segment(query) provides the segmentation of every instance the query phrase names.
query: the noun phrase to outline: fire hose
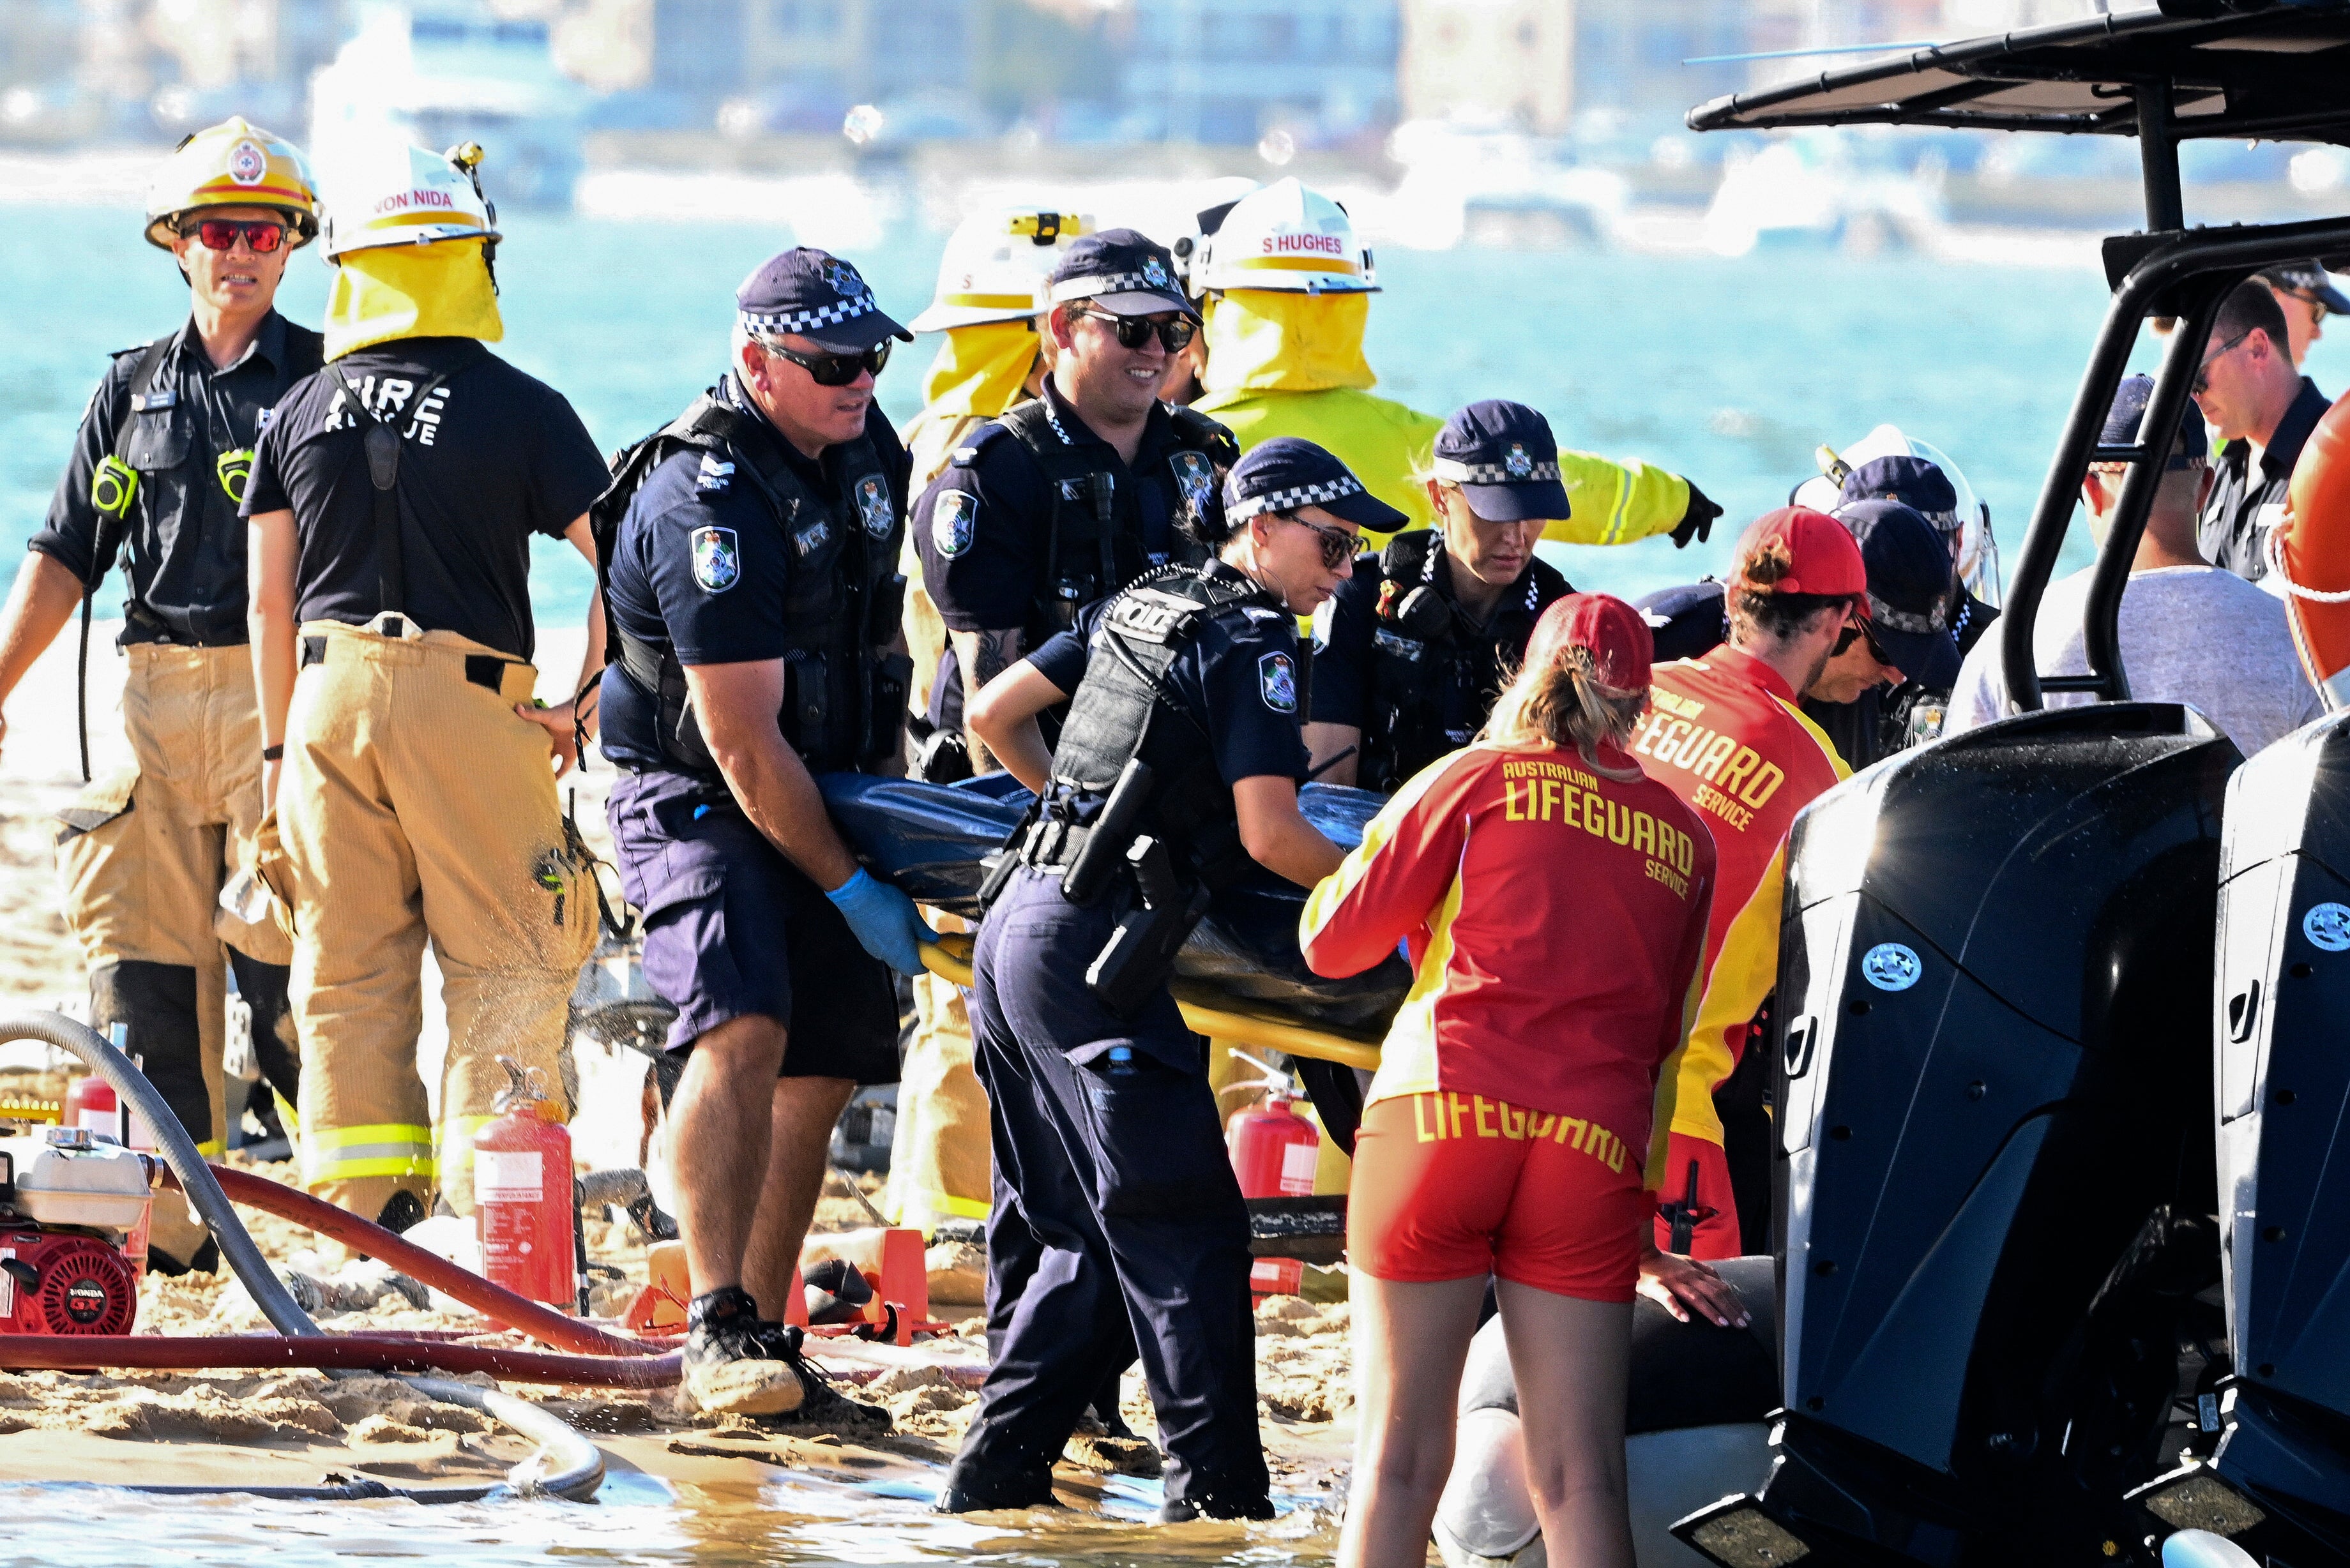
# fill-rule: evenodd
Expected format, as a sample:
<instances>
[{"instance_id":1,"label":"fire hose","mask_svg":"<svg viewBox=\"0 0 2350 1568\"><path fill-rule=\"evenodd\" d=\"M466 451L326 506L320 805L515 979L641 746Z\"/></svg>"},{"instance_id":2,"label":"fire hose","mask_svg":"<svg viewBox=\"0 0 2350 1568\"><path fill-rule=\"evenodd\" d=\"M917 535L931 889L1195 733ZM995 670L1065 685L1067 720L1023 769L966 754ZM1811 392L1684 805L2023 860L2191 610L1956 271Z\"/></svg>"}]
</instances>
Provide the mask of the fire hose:
<instances>
[{"instance_id":1,"label":"fire hose","mask_svg":"<svg viewBox=\"0 0 2350 1568\"><path fill-rule=\"evenodd\" d=\"M267 1263L233 1209L222 1183L162 1098L136 1066L90 1029L55 1012L29 1010L0 1013L0 1042L32 1038L52 1045L84 1062L144 1119L182 1189L209 1226L225 1260L282 1340L263 1340L286 1355L269 1366L303 1365L293 1356L339 1357L330 1345L358 1344L370 1371L402 1353L438 1368L454 1369L450 1352L478 1349L393 1339L369 1345L355 1336L327 1336L305 1313ZM437 1377L400 1374L400 1380L426 1397L487 1415L540 1447L533 1456L510 1470L504 1485L451 1489L407 1489L369 1482L359 1491L348 1485L316 1488L133 1488L168 1491L265 1490L271 1496L338 1500L359 1496L400 1497L429 1502L551 1495L581 1501L592 1497L604 1477L603 1455L588 1438L550 1412L503 1392ZM4 1336L10 1347L41 1340L44 1352L73 1341L42 1336ZM93 1347L84 1338L75 1366L88 1366ZM356 1369L340 1364L329 1366L329 1376L352 1376ZM206 1357L232 1341L204 1341ZM633 1360L629 1365L652 1369L650 1360ZM490 1352L506 1357L530 1353ZM172 1342L144 1335L169 1348Z\"/></svg>"}]
</instances>

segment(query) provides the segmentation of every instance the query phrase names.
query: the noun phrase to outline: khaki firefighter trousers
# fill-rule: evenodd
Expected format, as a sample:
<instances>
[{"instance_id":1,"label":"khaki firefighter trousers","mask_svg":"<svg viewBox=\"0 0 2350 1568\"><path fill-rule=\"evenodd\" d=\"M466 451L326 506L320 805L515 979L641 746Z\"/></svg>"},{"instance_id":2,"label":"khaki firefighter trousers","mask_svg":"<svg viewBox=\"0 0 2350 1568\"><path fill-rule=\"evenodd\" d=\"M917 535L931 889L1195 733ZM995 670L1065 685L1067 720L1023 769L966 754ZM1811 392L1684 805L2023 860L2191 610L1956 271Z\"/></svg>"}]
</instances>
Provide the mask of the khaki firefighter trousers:
<instances>
[{"instance_id":1,"label":"khaki firefighter trousers","mask_svg":"<svg viewBox=\"0 0 2350 1568\"><path fill-rule=\"evenodd\" d=\"M895 1223L931 1233L942 1219L984 1220L992 1207L992 1152L989 1101L974 1073L972 1038L962 992L942 976L926 972L912 977L917 1022L901 1069L889 1183L882 1207ZM969 924L938 909L924 909L925 917L941 932L971 929Z\"/></svg>"},{"instance_id":2,"label":"khaki firefighter trousers","mask_svg":"<svg viewBox=\"0 0 2350 1568\"><path fill-rule=\"evenodd\" d=\"M226 974L232 962L253 1014L256 1052L280 1092L291 1091L295 1058L285 998L291 943L271 919L249 922L221 908L223 886L253 861L259 818L262 736L247 648L133 644L130 647L121 711L135 766L100 778L59 813L56 858L68 924L80 942L90 975L92 1022L102 1034L121 1023L129 1049L206 1156L220 1156L234 1113L224 1102ZM206 1230L180 1203L157 1203L151 1245L179 1262L189 1262L205 1241Z\"/></svg>"},{"instance_id":3,"label":"khaki firefighter trousers","mask_svg":"<svg viewBox=\"0 0 2350 1568\"><path fill-rule=\"evenodd\" d=\"M560 813L545 730L512 711L533 695L534 669L453 633L422 631L391 615L377 620L402 636L328 621L303 625L276 817L295 936L291 999L302 1044L303 1180L314 1193L371 1219L399 1192L411 1193L430 1212L435 1189L459 1215L472 1213L472 1140L506 1081L499 1056L541 1071L552 1109L566 1108L559 1069L569 1000L598 929L592 861ZM429 939L441 971L449 1041L437 1127L432 1123L416 1050L422 1023L421 958Z\"/></svg>"}]
</instances>

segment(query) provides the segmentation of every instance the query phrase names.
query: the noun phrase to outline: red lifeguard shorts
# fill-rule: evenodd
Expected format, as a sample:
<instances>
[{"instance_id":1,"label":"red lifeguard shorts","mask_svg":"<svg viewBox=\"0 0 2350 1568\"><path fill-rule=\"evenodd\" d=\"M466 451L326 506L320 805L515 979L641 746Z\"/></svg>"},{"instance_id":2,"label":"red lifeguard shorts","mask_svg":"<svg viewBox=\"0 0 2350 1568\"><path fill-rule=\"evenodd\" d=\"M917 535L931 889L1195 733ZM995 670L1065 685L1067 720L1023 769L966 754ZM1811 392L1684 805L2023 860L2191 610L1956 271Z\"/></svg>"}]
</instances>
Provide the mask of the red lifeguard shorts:
<instances>
[{"instance_id":1,"label":"red lifeguard shorts","mask_svg":"<svg viewBox=\"0 0 2350 1568\"><path fill-rule=\"evenodd\" d=\"M1483 1096L1455 1093L1425 1093L1380 1100L1367 1108L1357 1136L1349 1186L1347 1241L1350 1263L1376 1279L1404 1283L1448 1281L1487 1273L1561 1295L1607 1303L1632 1300L1638 1277L1639 1226L1654 1206L1643 1188L1643 1154L1607 1129L1580 1119L1531 1111Z\"/></svg>"}]
</instances>

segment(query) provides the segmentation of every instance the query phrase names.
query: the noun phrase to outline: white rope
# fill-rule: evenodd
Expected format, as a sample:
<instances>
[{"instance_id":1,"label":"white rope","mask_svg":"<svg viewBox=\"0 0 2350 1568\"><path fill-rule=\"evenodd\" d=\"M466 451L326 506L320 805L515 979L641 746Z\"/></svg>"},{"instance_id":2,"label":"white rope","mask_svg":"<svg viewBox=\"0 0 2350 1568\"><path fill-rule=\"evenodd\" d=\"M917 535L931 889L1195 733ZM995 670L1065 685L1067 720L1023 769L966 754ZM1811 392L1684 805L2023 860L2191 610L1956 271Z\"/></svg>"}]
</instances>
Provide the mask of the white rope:
<instances>
[{"instance_id":1,"label":"white rope","mask_svg":"<svg viewBox=\"0 0 2350 1568\"><path fill-rule=\"evenodd\" d=\"M2282 556L2282 539L2277 530L2272 528L2265 535L2263 548L2267 567L2293 597L2313 603L2331 605L2350 603L2350 590L2333 592L2314 589L2293 581L2287 574Z\"/></svg>"}]
</instances>

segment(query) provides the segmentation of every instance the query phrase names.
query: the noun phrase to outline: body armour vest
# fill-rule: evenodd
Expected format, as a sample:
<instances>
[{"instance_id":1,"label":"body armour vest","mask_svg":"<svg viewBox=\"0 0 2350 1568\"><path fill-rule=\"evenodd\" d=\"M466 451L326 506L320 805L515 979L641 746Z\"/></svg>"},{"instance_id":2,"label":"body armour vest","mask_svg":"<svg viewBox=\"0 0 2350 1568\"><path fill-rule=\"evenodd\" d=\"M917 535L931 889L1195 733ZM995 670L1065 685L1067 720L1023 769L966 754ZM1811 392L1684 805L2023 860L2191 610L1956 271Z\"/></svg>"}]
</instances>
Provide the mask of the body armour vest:
<instances>
[{"instance_id":1,"label":"body armour vest","mask_svg":"<svg viewBox=\"0 0 2350 1568\"><path fill-rule=\"evenodd\" d=\"M1053 822L1074 826L1105 803L1132 761L1150 769L1148 797L1123 828L1122 837L1148 835L1167 846L1176 865L1212 887L1222 886L1245 867L1233 797L1217 767L1208 718L1168 687L1165 676L1179 656L1216 619L1241 617L1245 607L1281 607L1256 585L1222 580L1191 567L1169 567L1127 588L1101 616L1084 678L1073 696L1055 753L1043 827L1049 839Z\"/></svg>"},{"instance_id":2,"label":"body armour vest","mask_svg":"<svg viewBox=\"0 0 2350 1568\"><path fill-rule=\"evenodd\" d=\"M786 597L785 686L778 720L783 735L813 773L874 765L897 753L911 682L911 659L882 650L898 634L905 585L890 544L898 523L885 475L869 439L862 435L837 449L837 476L823 493L808 485L784 458L765 420L705 392L671 424L623 452L614 462L612 482L590 508L609 638L608 655L639 689L657 697L663 752L682 767L709 774L717 771L688 700L682 667L667 645L657 649L626 632L611 609L609 567L629 504L656 466L681 450L702 451L746 475L795 550L795 566Z\"/></svg>"},{"instance_id":3,"label":"body armour vest","mask_svg":"<svg viewBox=\"0 0 2350 1568\"><path fill-rule=\"evenodd\" d=\"M1523 647L1505 647L1469 625L1457 605L1435 582L1440 535L1430 529L1396 535L1380 555L1383 581L1375 607L1369 707L1362 736L1358 780L1363 787L1390 794L1431 763L1473 740ZM1537 560L1516 592L1528 617L1528 629L1547 606L1573 591L1564 576ZM1449 714L1445 698L1459 690ZM1509 606L1496 606L1497 618Z\"/></svg>"},{"instance_id":4,"label":"body armour vest","mask_svg":"<svg viewBox=\"0 0 2350 1568\"><path fill-rule=\"evenodd\" d=\"M1105 460L1115 456L1099 443L1072 444L1057 429L1046 400L1039 398L1008 411L994 421L1031 452L1052 489L1053 505L1046 537L1046 561L1025 630L1032 649L1054 634L1075 627L1078 610L1139 577L1153 566L1144 551L1142 514L1130 474ZM1180 445L1167 461L1175 528L1172 565L1202 566L1210 554L1189 525L1212 501L1223 470L1239 459L1238 443L1226 428L1187 408L1169 410Z\"/></svg>"}]
</instances>

